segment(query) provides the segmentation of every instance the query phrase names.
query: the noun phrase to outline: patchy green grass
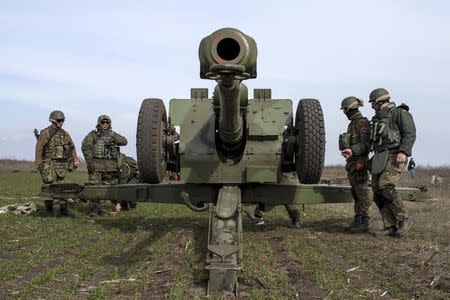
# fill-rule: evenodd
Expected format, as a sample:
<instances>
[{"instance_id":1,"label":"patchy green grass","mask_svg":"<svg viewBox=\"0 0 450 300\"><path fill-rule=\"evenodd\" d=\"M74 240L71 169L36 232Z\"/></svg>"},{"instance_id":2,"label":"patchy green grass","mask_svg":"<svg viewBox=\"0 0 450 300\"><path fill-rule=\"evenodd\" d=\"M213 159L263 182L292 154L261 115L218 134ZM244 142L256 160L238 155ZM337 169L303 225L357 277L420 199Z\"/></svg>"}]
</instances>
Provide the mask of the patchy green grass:
<instances>
[{"instance_id":1,"label":"patchy green grass","mask_svg":"<svg viewBox=\"0 0 450 300\"><path fill-rule=\"evenodd\" d=\"M42 212L29 216L0 215L0 298L14 297L22 299L59 299L63 298L90 299L128 299L158 297L173 299L205 299L208 274L205 264L209 213L193 213L184 206L140 203L137 210L93 219L89 219L86 202L69 205L72 217L44 217ZM430 299L445 299L450 297L449 243L450 239L449 220L450 204L447 196L431 202L407 202L415 224L410 233L402 239L346 234L343 230L346 223L351 222L352 204L311 205L301 212L304 228L299 230L290 229L287 214L282 206L265 214L267 225L253 226L248 218L244 216L244 247L243 272L239 280L243 299L286 299L305 298L310 287L319 298L336 299L378 299L385 291L384 297L403 299L419 298ZM0 206L31 201L31 196L37 194L41 185L39 174L30 172L0 172ZM372 206L372 225L379 229L381 222L378 211ZM85 173L75 172L70 179L81 182L88 177ZM441 185L436 195L442 195L445 186ZM299 279L306 280L310 285L304 285ZM107 202L105 207L112 210L112 205ZM274 252L274 241L279 250ZM441 169L439 176L446 176Z\"/></svg>"}]
</instances>

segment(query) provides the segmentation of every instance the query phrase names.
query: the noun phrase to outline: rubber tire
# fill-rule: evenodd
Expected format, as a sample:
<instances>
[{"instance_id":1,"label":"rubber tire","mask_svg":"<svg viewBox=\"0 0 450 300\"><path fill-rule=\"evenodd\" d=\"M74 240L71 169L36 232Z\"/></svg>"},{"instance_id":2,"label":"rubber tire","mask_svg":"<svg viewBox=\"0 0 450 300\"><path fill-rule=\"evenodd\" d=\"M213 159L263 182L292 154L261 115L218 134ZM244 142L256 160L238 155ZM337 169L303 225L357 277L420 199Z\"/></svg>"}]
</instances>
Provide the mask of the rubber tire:
<instances>
[{"instance_id":1,"label":"rubber tire","mask_svg":"<svg viewBox=\"0 0 450 300\"><path fill-rule=\"evenodd\" d=\"M167 116L165 107L163 101L160 99L154 99L152 98L143 100L140 108L137 125L136 145L137 149L137 161L139 170L142 178L145 183L160 183L166 175L167 164L165 152L163 146L163 130L167 129Z\"/></svg>"},{"instance_id":2,"label":"rubber tire","mask_svg":"<svg viewBox=\"0 0 450 300\"><path fill-rule=\"evenodd\" d=\"M325 150L325 132L323 112L319 101L315 99L301 99L298 104L296 112L295 122L295 126L298 130L297 145L298 146L295 158L296 171L299 182L305 184L315 184L319 182L324 168Z\"/></svg>"}]
</instances>

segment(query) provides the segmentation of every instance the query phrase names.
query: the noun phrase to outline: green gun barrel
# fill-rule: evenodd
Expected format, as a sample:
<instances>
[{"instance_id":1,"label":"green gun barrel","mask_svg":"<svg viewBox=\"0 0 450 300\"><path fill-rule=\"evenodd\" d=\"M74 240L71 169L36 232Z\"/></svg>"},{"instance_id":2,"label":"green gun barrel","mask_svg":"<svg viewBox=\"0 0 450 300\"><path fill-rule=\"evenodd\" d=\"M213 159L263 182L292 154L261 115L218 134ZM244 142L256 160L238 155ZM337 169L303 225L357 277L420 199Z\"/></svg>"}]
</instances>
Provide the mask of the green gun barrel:
<instances>
[{"instance_id":1,"label":"green gun barrel","mask_svg":"<svg viewBox=\"0 0 450 300\"><path fill-rule=\"evenodd\" d=\"M241 142L243 134L243 127L242 114L240 110L243 98L246 104L248 97L247 90L241 82L246 79L256 78L257 74L256 70L257 52L257 48L255 40L236 29L230 28L223 28L214 32L210 35L202 39L199 47L200 75L201 79L211 79L217 81L217 86L215 89L216 97L218 97L220 106L219 119L219 134L223 144L230 146L230 149Z\"/></svg>"}]
</instances>

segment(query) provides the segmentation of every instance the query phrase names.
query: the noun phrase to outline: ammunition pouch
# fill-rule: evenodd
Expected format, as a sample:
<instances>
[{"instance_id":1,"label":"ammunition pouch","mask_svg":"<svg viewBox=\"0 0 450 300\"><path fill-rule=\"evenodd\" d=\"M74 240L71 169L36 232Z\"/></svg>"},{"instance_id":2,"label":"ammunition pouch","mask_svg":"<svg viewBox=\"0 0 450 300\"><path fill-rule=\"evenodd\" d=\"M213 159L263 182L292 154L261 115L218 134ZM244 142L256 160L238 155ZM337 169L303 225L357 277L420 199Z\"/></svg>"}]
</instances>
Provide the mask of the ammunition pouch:
<instances>
[{"instance_id":1,"label":"ammunition pouch","mask_svg":"<svg viewBox=\"0 0 450 300\"><path fill-rule=\"evenodd\" d=\"M349 149L350 147L351 137L351 133L343 133L339 135L339 150Z\"/></svg>"},{"instance_id":2,"label":"ammunition pouch","mask_svg":"<svg viewBox=\"0 0 450 300\"><path fill-rule=\"evenodd\" d=\"M401 135L397 125L393 122L392 117L391 118L393 109L390 109L388 113L376 120L371 123L370 142L371 140L371 150L374 150L376 152L381 152L387 150L391 150L396 149L399 147L401 140Z\"/></svg>"},{"instance_id":3,"label":"ammunition pouch","mask_svg":"<svg viewBox=\"0 0 450 300\"><path fill-rule=\"evenodd\" d=\"M388 160L389 152L388 150L387 150L375 153L371 160L371 171L372 175L376 175L380 174L385 170L387 161Z\"/></svg>"}]
</instances>

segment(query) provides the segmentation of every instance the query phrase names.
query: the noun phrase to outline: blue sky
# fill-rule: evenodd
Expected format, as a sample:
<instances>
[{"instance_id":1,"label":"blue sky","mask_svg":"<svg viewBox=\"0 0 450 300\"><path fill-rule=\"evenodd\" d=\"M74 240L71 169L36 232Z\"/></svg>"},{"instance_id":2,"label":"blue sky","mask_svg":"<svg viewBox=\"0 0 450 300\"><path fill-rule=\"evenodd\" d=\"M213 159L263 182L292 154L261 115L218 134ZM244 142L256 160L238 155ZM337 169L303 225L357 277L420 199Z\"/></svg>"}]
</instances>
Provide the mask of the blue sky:
<instances>
[{"instance_id":1,"label":"blue sky","mask_svg":"<svg viewBox=\"0 0 450 300\"><path fill-rule=\"evenodd\" d=\"M348 122L339 110L340 100L351 95L367 99L372 88L385 87L390 91L394 102L407 102L415 118L418 136L413 155L417 163L423 165L450 164L450 157L444 155L450 147L448 115L450 88L450 1L275 1L268 3L256 1L32 1L0 1L0 157L33 159L35 141L31 130L48 126L48 114L56 108L66 113L66 127L79 147L85 135L94 128L98 115L107 113L112 117L114 130L129 137L129 145L122 151L135 156L136 117L142 99L150 97L163 99L167 105L169 98L187 98L191 87L208 87L212 94L213 82L199 79L197 50L201 38L222 27L235 27L254 37L258 45L258 78L245 82L251 91L255 88L272 88L272 97L293 99L295 108L299 99L313 97L320 100L324 111L327 136L326 164L344 163L337 149L337 135L345 130ZM366 101L362 112L370 117L373 113Z\"/></svg>"}]
</instances>

